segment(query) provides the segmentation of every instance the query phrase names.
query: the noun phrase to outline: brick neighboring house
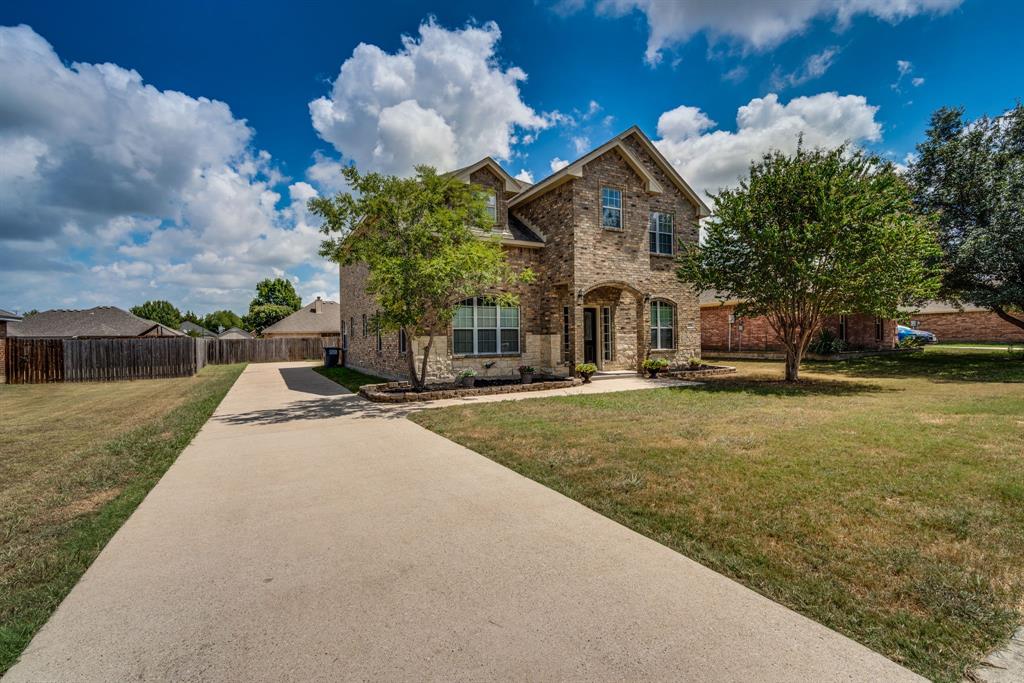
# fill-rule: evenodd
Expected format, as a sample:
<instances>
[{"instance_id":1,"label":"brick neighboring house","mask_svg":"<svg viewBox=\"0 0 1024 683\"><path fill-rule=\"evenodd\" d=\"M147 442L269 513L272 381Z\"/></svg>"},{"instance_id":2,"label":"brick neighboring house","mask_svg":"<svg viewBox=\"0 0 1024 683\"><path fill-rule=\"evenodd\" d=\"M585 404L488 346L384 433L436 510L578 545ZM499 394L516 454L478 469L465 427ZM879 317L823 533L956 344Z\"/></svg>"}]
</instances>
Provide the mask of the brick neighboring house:
<instances>
[{"instance_id":1,"label":"brick neighboring house","mask_svg":"<svg viewBox=\"0 0 1024 683\"><path fill-rule=\"evenodd\" d=\"M267 338L298 337L338 337L340 333L340 307L338 303L321 299L317 297L315 301L302 307L293 313L263 330L261 336Z\"/></svg>"},{"instance_id":2,"label":"brick neighboring house","mask_svg":"<svg viewBox=\"0 0 1024 683\"><path fill-rule=\"evenodd\" d=\"M718 297L717 292L704 292L700 297L701 331L701 345L703 351L742 353L777 353L785 350L774 330L763 316L741 318L734 315L738 300ZM823 327L832 330L837 337L847 342L851 350L882 350L896 348L896 321L859 314L855 315L830 317L825 320Z\"/></svg>"},{"instance_id":3,"label":"brick neighboring house","mask_svg":"<svg viewBox=\"0 0 1024 683\"><path fill-rule=\"evenodd\" d=\"M1004 320L994 313L987 309L967 304L960 308L953 304L941 301L930 301L925 305L906 315L906 322L913 328L934 332L940 342L975 342L1024 343L1024 330Z\"/></svg>"},{"instance_id":4,"label":"brick neighboring house","mask_svg":"<svg viewBox=\"0 0 1024 683\"><path fill-rule=\"evenodd\" d=\"M637 126L633 127L532 186L512 177L491 157L452 172L455 177L487 188L495 228L514 268L531 268L537 277L533 283L516 285L520 306L498 310L480 298L464 301L448 334L434 338L428 375L443 379L470 367L483 376L514 376L519 365L532 365L540 372L569 376L578 362L593 362L601 369L634 370L647 356L665 358L676 364L700 353L700 318L697 298L691 287L677 280L672 261L679 242L697 243L699 219L710 211ZM400 333L378 335L372 328L373 298L365 292L367 270L364 263L340 268L340 311L347 366L384 377L406 376L405 344L411 343L419 360L427 338L405 340Z\"/></svg>"},{"instance_id":5,"label":"brick neighboring house","mask_svg":"<svg viewBox=\"0 0 1024 683\"><path fill-rule=\"evenodd\" d=\"M6 339L8 335L8 323L16 323L22 319L20 315L1 309L0 310L0 384L6 383L6 354L7 346Z\"/></svg>"}]
</instances>

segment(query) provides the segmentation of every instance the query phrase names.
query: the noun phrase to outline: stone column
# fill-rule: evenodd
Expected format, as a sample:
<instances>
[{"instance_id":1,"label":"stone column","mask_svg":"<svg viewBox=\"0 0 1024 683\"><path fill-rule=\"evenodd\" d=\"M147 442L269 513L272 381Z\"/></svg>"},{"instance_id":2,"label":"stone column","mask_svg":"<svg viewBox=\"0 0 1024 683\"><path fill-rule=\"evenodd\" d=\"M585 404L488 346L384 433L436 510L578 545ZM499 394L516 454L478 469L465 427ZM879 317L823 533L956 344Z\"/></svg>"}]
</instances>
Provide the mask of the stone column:
<instances>
[{"instance_id":1,"label":"stone column","mask_svg":"<svg viewBox=\"0 0 1024 683\"><path fill-rule=\"evenodd\" d=\"M645 301L643 296L638 294L636 297L636 304L637 308L636 315L638 329L637 330L637 371L642 373L642 364L647 357L649 352L650 326L650 309L649 304Z\"/></svg>"}]
</instances>

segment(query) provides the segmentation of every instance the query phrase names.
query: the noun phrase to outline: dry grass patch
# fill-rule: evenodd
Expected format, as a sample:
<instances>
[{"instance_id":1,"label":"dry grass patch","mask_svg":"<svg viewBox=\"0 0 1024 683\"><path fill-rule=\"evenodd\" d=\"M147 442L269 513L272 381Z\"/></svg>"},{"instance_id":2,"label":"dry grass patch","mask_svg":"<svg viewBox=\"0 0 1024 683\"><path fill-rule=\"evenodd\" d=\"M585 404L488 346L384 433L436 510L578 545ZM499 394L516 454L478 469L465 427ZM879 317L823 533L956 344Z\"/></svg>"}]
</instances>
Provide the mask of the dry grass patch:
<instances>
[{"instance_id":1,"label":"dry grass patch","mask_svg":"<svg viewBox=\"0 0 1024 683\"><path fill-rule=\"evenodd\" d=\"M415 414L414 420L563 493L851 637L934 680L955 681L1020 622L1024 580L1024 482L1024 362L994 352L930 351L920 354L808 365L798 386L782 383L780 363L739 363L739 374L712 379L702 386L452 407Z\"/></svg>"}]
</instances>

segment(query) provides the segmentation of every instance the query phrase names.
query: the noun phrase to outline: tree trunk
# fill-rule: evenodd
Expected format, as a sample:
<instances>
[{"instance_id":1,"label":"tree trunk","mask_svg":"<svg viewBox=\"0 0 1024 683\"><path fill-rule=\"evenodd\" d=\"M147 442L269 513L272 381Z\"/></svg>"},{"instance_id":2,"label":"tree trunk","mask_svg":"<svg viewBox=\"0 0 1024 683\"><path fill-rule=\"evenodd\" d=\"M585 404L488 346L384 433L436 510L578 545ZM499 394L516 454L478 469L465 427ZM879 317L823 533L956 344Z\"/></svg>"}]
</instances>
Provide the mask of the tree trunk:
<instances>
[{"instance_id":1,"label":"tree trunk","mask_svg":"<svg viewBox=\"0 0 1024 683\"><path fill-rule=\"evenodd\" d=\"M1019 319L1008 314L1002 307L996 306L992 306L992 310L1002 319L1024 330L1024 319Z\"/></svg>"},{"instance_id":2,"label":"tree trunk","mask_svg":"<svg viewBox=\"0 0 1024 683\"><path fill-rule=\"evenodd\" d=\"M434 336L432 332L428 335L428 341L425 347L421 367L421 371L418 385L420 388L425 387L427 374L429 354L434 340Z\"/></svg>"},{"instance_id":3,"label":"tree trunk","mask_svg":"<svg viewBox=\"0 0 1024 683\"><path fill-rule=\"evenodd\" d=\"M408 374L411 386L415 389L421 388L416 368L415 359L415 354L413 338L405 328L403 329L407 343L406 353Z\"/></svg>"},{"instance_id":4,"label":"tree trunk","mask_svg":"<svg viewBox=\"0 0 1024 683\"><path fill-rule=\"evenodd\" d=\"M787 382L796 382L799 378L800 355L797 348L787 348L786 352L785 371L785 378Z\"/></svg>"}]
</instances>

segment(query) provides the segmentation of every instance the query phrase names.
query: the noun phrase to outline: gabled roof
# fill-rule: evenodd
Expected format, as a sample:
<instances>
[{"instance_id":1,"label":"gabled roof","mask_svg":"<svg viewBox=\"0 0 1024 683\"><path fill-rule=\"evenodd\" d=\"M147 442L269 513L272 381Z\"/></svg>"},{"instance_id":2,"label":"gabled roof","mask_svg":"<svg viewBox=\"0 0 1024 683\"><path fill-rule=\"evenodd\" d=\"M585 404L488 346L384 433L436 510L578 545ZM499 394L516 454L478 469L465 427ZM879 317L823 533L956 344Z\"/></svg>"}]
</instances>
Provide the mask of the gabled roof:
<instances>
[{"instance_id":1,"label":"gabled roof","mask_svg":"<svg viewBox=\"0 0 1024 683\"><path fill-rule=\"evenodd\" d=\"M160 336L181 336L181 333L153 321L141 318L120 308L109 306L102 306L89 309L79 310L59 309L39 312L8 326L8 334L12 336L65 338L84 337L139 337L155 332Z\"/></svg>"},{"instance_id":2,"label":"gabled roof","mask_svg":"<svg viewBox=\"0 0 1024 683\"><path fill-rule=\"evenodd\" d=\"M304 306L295 312L264 329L262 334L275 333L307 333L313 336L325 333L340 334L341 319L340 314L340 304L332 301L320 300L320 312L317 312L317 301L313 302Z\"/></svg>"},{"instance_id":3,"label":"gabled roof","mask_svg":"<svg viewBox=\"0 0 1024 683\"><path fill-rule=\"evenodd\" d=\"M613 150L618 151L628 163L646 183L648 193L661 194L665 190L624 142L631 136L636 136L654 161L672 182L696 207L699 217L710 216L710 210L694 191L640 129L634 125L622 133L525 190L509 201L509 209L539 196L569 180L582 177L584 165Z\"/></svg>"},{"instance_id":4,"label":"gabled roof","mask_svg":"<svg viewBox=\"0 0 1024 683\"><path fill-rule=\"evenodd\" d=\"M508 192L519 193L532 186L531 184L520 180L512 176L506 171L492 158L488 156L471 165L452 171L449 174L469 184L472 173L483 168L487 168L504 181L505 189Z\"/></svg>"},{"instance_id":5,"label":"gabled roof","mask_svg":"<svg viewBox=\"0 0 1024 683\"><path fill-rule=\"evenodd\" d=\"M219 334L217 338L225 338L231 335L242 338L248 339L252 339L253 335L246 331L237 327L231 327Z\"/></svg>"},{"instance_id":6,"label":"gabled roof","mask_svg":"<svg viewBox=\"0 0 1024 683\"><path fill-rule=\"evenodd\" d=\"M215 337L218 335L204 327L189 321L182 321L180 328L181 331L186 333L195 333L203 337Z\"/></svg>"}]
</instances>

